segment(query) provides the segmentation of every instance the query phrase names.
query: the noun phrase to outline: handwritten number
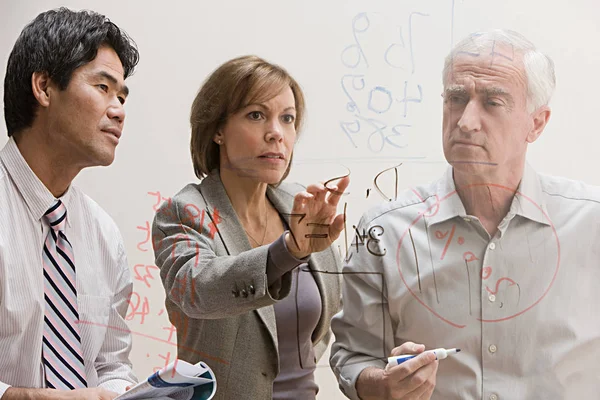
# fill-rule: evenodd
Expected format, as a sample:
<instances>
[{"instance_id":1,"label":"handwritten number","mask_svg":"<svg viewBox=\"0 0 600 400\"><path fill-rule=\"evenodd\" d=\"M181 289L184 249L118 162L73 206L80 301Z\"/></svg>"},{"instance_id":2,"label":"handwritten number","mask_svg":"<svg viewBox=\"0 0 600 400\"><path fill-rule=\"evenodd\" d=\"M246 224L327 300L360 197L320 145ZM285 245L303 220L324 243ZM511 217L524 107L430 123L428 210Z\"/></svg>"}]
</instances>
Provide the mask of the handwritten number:
<instances>
[{"instance_id":1,"label":"handwritten number","mask_svg":"<svg viewBox=\"0 0 600 400\"><path fill-rule=\"evenodd\" d=\"M369 239L367 241L366 247L370 254L377 256L385 256L387 251L384 248L382 253L372 250L371 246L374 242L377 246L375 249L378 249L378 244L381 241L377 238L382 236L384 232L384 227L377 225L370 228L368 232Z\"/></svg>"}]
</instances>

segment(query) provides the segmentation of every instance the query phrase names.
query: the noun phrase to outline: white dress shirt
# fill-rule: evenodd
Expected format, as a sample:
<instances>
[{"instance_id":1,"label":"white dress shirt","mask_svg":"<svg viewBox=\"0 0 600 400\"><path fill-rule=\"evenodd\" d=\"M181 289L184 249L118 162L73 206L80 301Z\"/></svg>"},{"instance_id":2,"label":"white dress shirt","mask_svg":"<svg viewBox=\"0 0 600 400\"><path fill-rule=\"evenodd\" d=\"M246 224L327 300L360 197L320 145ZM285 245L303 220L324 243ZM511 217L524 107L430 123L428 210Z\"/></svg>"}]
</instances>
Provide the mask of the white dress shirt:
<instances>
[{"instance_id":1,"label":"white dress shirt","mask_svg":"<svg viewBox=\"0 0 600 400\"><path fill-rule=\"evenodd\" d=\"M366 234L352 249L352 256L345 266L343 284L343 310L333 318L332 325L336 340L332 348L331 364L346 395L357 400L355 385L359 373L368 366L384 367L392 349L406 341L426 344L426 348L460 348L462 352L440 361L433 399L454 400L470 399L501 400L537 399L554 400L595 398L600 391L600 318L596 298L600 281L600 188L561 178L540 175L527 165L522 180L507 215L501 222L495 235L490 237L478 219L467 214L454 186L451 167L439 182L407 192L396 201L380 205L365 213L357 230Z\"/></svg>"},{"instance_id":2,"label":"white dress shirt","mask_svg":"<svg viewBox=\"0 0 600 400\"><path fill-rule=\"evenodd\" d=\"M43 388L45 384L42 362L42 341L45 302L43 292L44 285L42 257L43 243L50 228L41 217L56 199L31 170L11 137L0 155L0 398L9 386L28 388ZM131 336L124 318L128 305L128 297L132 290L132 283L121 236L115 223L99 206L76 187L71 186L61 199L67 210L67 222L65 234L73 247L76 270L76 286L83 356L88 387L98 386L117 392L124 392L126 386L136 383L129 359Z\"/></svg>"}]
</instances>

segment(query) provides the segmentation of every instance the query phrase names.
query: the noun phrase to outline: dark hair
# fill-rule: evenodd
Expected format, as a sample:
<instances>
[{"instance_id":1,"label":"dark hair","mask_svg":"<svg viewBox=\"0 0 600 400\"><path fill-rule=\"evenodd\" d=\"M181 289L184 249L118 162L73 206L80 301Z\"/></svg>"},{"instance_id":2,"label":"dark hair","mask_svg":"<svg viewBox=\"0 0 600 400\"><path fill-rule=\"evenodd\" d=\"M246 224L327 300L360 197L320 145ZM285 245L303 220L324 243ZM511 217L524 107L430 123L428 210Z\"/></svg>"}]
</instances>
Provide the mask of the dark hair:
<instances>
[{"instance_id":1,"label":"dark hair","mask_svg":"<svg viewBox=\"0 0 600 400\"><path fill-rule=\"evenodd\" d=\"M199 91L192 105L190 120L192 129L190 148L195 173L198 179L208 175L211 170L219 167L219 157L220 147L213 140L216 133L227 121L230 116L252 103L266 101L275 96L285 87L290 87L294 96L296 113L294 124L298 136L303 122L305 107L304 95L299 85L287 71L278 65L270 63L256 56L249 55L235 58L226 62L216 69L205 81ZM291 165L291 160L281 180L285 179L289 173Z\"/></svg>"},{"instance_id":2,"label":"dark hair","mask_svg":"<svg viewBox=\"0 0 600 400\"><path fill-rule=\"evenodd\" d=\"M66 8L61 8L41 13L23 29L14 46L9 57L4 84L4 104L5 118L9 137L18 132L31 126L35 118L37 103L32 91L31 80L33 72L45 72L62 91L67 88L74 70L90 62L96 57L99 47L106 45L112 48L117 54L123 66L125 79L131 75L139 60L139 53L133 40L123 31L103 15L90 11L73 11Z\"/></svg>"}]
</instances>

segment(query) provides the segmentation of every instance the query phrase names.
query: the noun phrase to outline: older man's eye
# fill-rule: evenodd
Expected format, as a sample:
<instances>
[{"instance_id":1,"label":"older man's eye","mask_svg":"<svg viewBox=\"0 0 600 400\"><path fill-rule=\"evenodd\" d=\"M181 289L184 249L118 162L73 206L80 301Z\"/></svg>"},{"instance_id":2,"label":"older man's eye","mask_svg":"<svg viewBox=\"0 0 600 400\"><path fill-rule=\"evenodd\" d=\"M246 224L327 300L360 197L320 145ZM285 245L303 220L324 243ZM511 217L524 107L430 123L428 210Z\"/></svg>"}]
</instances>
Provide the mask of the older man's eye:
<instances>
[{"instance_id":1,"label":"older man's eye","mask_svg":"<svg viewBox=\"0 0 600 400\"><path fill-rule=\"evenodd\" d=\"M467 103L467 99L465 96L453 95L449 95L448 97L447 95L446 101L452 103L450 104L458 105L462 105Z\"/></svg>"}]
</instances>

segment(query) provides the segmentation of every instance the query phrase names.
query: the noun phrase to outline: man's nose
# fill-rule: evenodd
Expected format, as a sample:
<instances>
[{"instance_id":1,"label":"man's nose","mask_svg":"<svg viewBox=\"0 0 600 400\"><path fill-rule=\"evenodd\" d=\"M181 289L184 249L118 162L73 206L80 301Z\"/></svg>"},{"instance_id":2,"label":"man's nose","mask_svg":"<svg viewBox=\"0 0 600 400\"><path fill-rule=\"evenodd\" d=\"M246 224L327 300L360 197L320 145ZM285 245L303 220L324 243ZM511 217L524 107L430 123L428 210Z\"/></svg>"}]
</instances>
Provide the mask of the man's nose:
<instances>
[{"instance_id":1,"label":"man's nose","mask_svg":"<svg viewBox=\"0 0 600 400\"><path fill-rule=\"evenodd\" d=\"M125 112L124 105L117 99L115 99L109 106L107 113L108 117L112 120L116 120L120 123L124 123L123 122L125 118Z\"/></svg>"},{"instance_id":2,"label":"man's nose","mask_svg":"<svg viewBox=\"0 0 600 400\"><path fill-rule=\"evenodd\" d=\"M467 104L463 111L462 115L458 122L458 126L463 132L468 133L475 133L481 131L481 118L480 107L475 100L470 100Z\"/></svg>"}]
</instances>

